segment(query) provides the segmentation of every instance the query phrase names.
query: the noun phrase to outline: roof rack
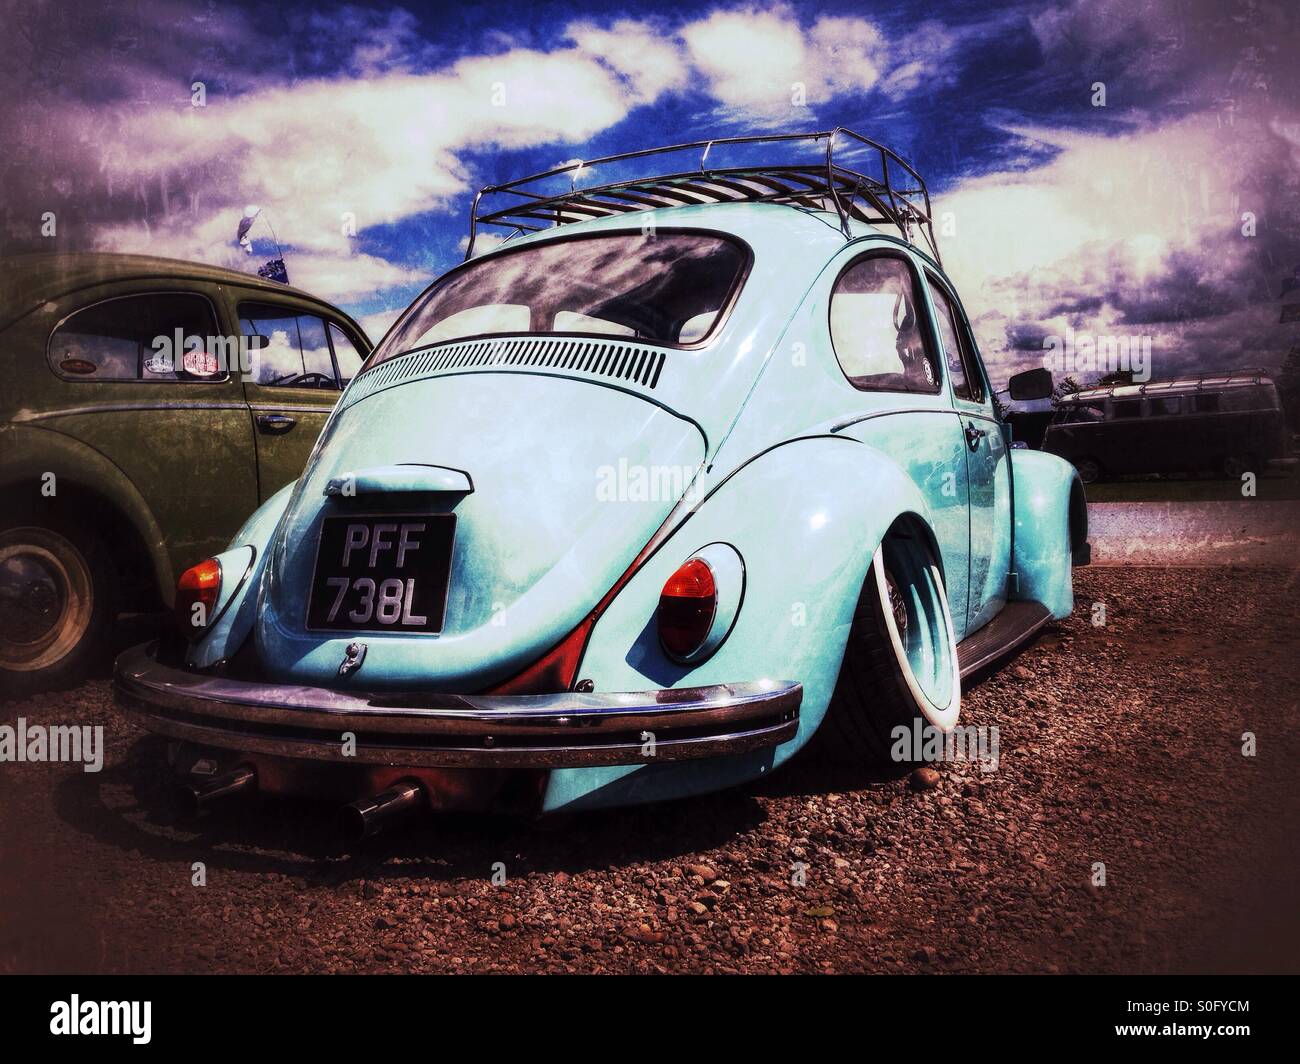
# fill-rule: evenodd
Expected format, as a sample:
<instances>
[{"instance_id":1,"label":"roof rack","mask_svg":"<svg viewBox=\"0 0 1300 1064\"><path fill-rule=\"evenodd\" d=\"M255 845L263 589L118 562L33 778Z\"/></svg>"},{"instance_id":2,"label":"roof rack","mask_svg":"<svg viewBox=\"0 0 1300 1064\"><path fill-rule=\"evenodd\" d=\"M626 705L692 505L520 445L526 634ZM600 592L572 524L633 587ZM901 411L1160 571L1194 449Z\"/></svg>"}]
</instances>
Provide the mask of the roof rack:
<instances>
[{"instance_id":1,"label":"roof rack","mask_svg":"<svg viewBox=\"0 0 1300 1064\"><path fill-rule=\"evenodd\" d=\"M720 138L647 149L567 164L545 172L482 188L472 200L466 261L472 256L480 225L508 228L514 235L578 221L667 207L732 202L769 202L835 211L846 239L851 238L850 220L894 226L905 241L920 249L912 234L919 231L935 261L940 262L927 186L917 171L889 148L842 127L820 132ZM598 168L613 169L621 162L703 149L694 169L612 180L579 189L578 177ZM804 160L791 163L709 167L709 153L722 146L779 144L814 148ZM874 175L846 166L841 160L862 155L879 167ZM538 186L568 174L568 189L542 191ZM484 197L509 197L492 210L481 210ZM850 142L836 160L837 138Z\"/></svg>"},{"instance_id":2,"label":"roof rack","mask_svg":"<svg viewBox=\"0 0 1300 1064\"><path fill-rule=\"evenodd\" d=\"M1272 379L1270 371L1265 368L1241 368L1231 370L1191 374L1169 379L1143 382L1118 382L1081 389L1061 396L1058 402L1069 403L1114 396L1121 390L1128 396L1144 396L1169 391L1204 391L1208 383L1212 387L1259 384Z\"/></svg>"}]
</instances>

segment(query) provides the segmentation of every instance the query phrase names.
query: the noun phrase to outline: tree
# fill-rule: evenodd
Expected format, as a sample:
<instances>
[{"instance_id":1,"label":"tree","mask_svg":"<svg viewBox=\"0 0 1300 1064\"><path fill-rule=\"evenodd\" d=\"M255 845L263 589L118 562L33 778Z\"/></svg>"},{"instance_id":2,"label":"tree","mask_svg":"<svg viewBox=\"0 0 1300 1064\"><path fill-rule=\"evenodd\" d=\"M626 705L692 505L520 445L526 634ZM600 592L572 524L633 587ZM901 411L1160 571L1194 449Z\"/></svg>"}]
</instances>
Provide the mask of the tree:
<instances>
[{"instance_id":1,"label":"tree","mask_svg":"<svg viewBox=\"0 0 1300 1064\"><path fill-rule=\"evenodd\" d=\"M1056 406L1065 396L1076 393L1082 390L1080 383L1072 376L1066 376L1055 384L1051 397L1052 406Z\"/></svg>"}]
</instances>

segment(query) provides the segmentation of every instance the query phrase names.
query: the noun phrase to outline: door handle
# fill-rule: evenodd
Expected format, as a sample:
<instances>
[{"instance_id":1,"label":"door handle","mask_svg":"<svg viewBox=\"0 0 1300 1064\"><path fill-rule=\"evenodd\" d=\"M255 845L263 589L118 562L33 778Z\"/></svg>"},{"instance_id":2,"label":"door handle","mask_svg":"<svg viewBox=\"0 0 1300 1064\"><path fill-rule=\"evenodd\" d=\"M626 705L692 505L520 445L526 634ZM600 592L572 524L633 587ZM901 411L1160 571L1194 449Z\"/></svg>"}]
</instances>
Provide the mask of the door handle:
<instances>
[{"instance_id":1,"label":"door handle","mask_svg":"<svg viewBox=\"0 0 1300 1064\"><path fill-rule=\"evenodd\" d=\"M257 416L257 424L260 431L265 434L284 434L291 430L296 424L296 418L279 413L261 414Z\"/></svg>"},{"instance_id":2,"label":"door handle","mask_svg":"<svg viewBox=\"0 0 1300 1064\"><path fill-rule=\"evenodd\" d=\"M979 450L980 441L988 434L987 430L978 429L973 423L968 423L965 429L965 435L968 446L972 452Z\"/></svg>"}]
</instances>

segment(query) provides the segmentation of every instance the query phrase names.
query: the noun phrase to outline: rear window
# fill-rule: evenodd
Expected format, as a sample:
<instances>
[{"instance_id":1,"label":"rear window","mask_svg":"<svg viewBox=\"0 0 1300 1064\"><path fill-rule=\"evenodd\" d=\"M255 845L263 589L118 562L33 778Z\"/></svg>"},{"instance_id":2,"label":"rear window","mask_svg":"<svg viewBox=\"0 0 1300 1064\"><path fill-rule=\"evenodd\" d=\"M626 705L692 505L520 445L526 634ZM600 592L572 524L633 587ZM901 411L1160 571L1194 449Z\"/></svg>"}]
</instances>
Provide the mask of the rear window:
<instances>
[{"instance_id":1,"label":"rear window","mask_svg":"<svg viewBox=\"0 0 1300 1064\"><path fill-rule=\"evenodd\" d=\"M625 233L552 241L474 261L449 273L415 302L367 363L373 365L413 349L464 338L517 333L611 335L659 345L682 346L701 342L715 330L743 278L749 259L748 251L731 239L704 233L669 233L659 230L653 233Z\"/></svg>"}]
</instances>

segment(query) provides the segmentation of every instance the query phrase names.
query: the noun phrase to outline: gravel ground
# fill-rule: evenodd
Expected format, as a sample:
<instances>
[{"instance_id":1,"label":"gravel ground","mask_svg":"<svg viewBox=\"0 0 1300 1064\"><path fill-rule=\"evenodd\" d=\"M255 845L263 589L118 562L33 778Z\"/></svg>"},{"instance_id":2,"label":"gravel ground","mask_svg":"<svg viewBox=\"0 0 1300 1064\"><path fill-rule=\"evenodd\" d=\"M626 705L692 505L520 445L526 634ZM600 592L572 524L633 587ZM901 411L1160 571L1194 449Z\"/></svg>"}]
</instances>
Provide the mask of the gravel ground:
<instances>
[{"instance_id":1,"label":"gravel ground","mask_svg":"<svg viewBox=\"0 0 1300 1064\"><path fill-rule=\"evenodd\" d=\"M7 722L104 724L109 745L104 772L30 764L0 766L0 971L192 972L449 971L709 972L840 971L1060 972L1300 970L1294 884L1300 861L1297 716L1297 573L1293 571L1114 568L1079 571L1076 614L967 692L964 723L999 727L1001 762L995 773L965 762L946 765L934 789L914 790L906 779L836 779L797 764L759 786L700 800L532 823L488 817L442 817L348 855L333 842L331 811L308 803L270 802L187 829L168 822L157 765L161 747L114 711L105 678L71 692L0 707ZM1242 734L1257 735L1257 756L1242 756ZM1105 864L1106 886L1092 886L1094 862ZM206 886L192 886L194 862L205 865ZM1093 626L1094 602L1105 604L1105 626ZM791 884L795 863L804 865L804 885ZM496 862L504 864L505 884L491 882Z\"/></svg>"}]
</instances>

